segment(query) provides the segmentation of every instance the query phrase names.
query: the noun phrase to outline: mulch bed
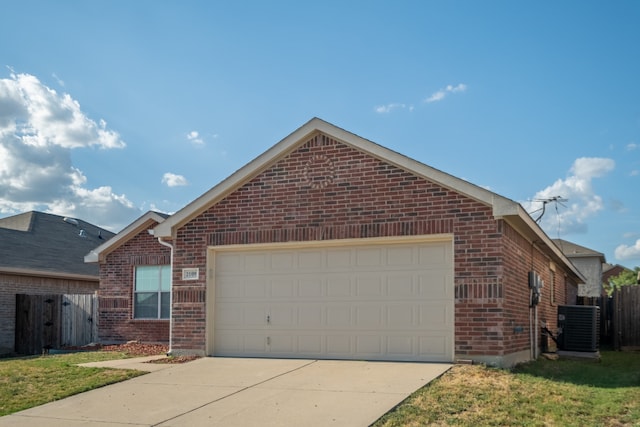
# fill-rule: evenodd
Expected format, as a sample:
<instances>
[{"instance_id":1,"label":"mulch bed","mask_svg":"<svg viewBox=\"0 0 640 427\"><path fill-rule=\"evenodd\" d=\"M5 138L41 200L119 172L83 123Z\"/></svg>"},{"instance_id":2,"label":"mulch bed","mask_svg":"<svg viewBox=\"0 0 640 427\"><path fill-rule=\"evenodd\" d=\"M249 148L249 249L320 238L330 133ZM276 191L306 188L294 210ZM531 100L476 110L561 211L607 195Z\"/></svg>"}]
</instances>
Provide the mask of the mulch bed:
<instances>
[{"instance_id":1,"label":"mulch bed","mask_svg":"<svg viewBox=\"0 0 640 427\"><path fill-rule=\"evenodd\" d=\"M87 346L77 347L68 347L64 350L95 351L99 351L120 352L132 357L139 357L159 355L164 355L169 351L169 347L167 345L157 344L150 344L133 341L128 343L108 345L95 344ZM148 363L168 363L173 364L180 363L184 363L200 358L197 356L171 356L166 358L149 361Z\"/></svg>"}]
</instances>

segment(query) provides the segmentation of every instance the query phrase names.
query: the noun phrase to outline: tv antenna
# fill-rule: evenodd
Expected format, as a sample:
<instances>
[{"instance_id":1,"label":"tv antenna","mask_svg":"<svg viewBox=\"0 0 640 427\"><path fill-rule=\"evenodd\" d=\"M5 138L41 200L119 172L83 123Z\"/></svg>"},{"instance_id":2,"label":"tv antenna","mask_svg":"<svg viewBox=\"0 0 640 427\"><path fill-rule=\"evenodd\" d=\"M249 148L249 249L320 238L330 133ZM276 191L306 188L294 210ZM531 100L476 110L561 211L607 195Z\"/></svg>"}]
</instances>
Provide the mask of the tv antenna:
<instances>
[{"instance_id":1,"label":"tv antenna","mask_svg":"<svg viewBox=\"0 0 640 427\"><path fill-rule=\"evenodd\" d=\"M550 203L554 203L555 205L556 213L558 210L558 204L564 207L567 207L563 203L569 200L560 196L555 196L550 198L540 199L534 199L534 201L542 203L542 207L530 213L531 215L537 212L541 212L539 216L535 220L536 223L539 223L546 211L546 205Z\"/></svg>"}]
</instances>

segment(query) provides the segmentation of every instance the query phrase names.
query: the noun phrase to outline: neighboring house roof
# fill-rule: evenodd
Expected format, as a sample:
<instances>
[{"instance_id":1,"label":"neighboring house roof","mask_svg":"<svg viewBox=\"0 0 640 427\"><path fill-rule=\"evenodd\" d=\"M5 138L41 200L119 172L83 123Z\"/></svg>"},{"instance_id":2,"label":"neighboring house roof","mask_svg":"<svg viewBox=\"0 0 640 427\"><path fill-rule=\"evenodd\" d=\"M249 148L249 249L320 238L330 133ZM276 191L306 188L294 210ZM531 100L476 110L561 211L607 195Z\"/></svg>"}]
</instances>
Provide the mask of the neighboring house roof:
<instances>
[{"instance_id":1,"label":"neighboring house roof","mask_svg":"<svg viewBox=\"0 0 640 427\"><path fill-rule=\"evenodd\" d=\"M121 231L113 238L97 247L93 248L90 252L85 252L84 262L89 263L95 263L104 260L109 253L121 246L133 237L137 235L142 231L150 229L163 222L169 215L153 211L149 211L130 224Z\"/></svg>"},{"instance_id":2,"label":"neighboring house roof","mask_svg":"<svg viewBox=\"0 0 640 427\"><path fill-rule=\"evenodd\" d=\"M493 208L494 217L504 219L532 241L545 243L540 247L555 261L564 264L573 273L576 281L582 283L585 279L580 273L528 214L520 204L490 191L431 167L358 136L317 118L313 118L308 122L223 181L158 225L154 230L155 236L167 239L175 238L176 230L215 204L278 161L308 141L312 135L323 133L367 154L469 197Z\"/></svg>"},{"instance_id":3,"label":"neighboring house roof","mask_svg":"<svg viewBox=\"0 0 640 427\"><path fill-rule=\"evenodd\" d=\"M88 265L83 262L83 257L88 251L113 237L114 233L79 219L71 218L34 211L0 219L0 271L8 273L49 277L76 278L89 278L94 279L98 277L98 271L97 266Z\"/></svg>"},{"instance_id":4,"label":"neighboring house roof","mask_svg":"<svg viewBox=\"0 0 640 427\"><path fill-rule=\"evenodd\" d=\"M593 250L562 239L552 239L553 241L568 258L585 258L592 257L599 258L600 262L604 264L606 262L604 254Z\"/></svg>"},{"instance_id":5,"label":"neighboring house roof","mask_svg":"<svg viewBox=\"0 0 640 427\"><path fill-rule=\"evenodd\" d=\"M634 271L619 264L614 265L606 263L603 266L602 277L603 283L608 283L611 278L617 276L625 271Z\"/></svg>"}]
</instances>

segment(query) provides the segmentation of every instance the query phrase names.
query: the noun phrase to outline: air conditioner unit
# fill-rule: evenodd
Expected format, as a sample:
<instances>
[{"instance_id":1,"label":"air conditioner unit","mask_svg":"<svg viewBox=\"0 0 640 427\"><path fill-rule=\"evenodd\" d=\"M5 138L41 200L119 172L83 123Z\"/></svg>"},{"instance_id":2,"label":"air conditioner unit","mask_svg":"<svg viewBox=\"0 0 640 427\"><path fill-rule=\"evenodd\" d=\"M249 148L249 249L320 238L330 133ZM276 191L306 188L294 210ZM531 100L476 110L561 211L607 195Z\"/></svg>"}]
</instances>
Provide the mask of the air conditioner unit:
<instances>
[{"instance_id":1,"label":"air conditioner unit","mask_svg":"<svg viewBox=\"0 0 640 427\"><path fill-rule=\"evenodd\" d=\"M559 350L585 352L594 352L598 351L599 345L599 328L600 318L599 307L593 306L563 305L565 306L558 306L558 344Z\"/></svg>"}]
</instances>

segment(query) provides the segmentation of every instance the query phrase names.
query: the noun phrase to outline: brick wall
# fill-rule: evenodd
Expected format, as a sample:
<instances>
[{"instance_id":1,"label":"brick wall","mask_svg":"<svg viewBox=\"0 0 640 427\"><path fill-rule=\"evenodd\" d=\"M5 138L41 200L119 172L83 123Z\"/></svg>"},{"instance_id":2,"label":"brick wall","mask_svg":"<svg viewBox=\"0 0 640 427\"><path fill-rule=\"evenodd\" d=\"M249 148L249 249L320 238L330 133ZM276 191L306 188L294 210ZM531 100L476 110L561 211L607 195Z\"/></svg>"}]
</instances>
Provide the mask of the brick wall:
<instances>
[{"instance_id":1,"label":"brick wall","mask_svg":"<svg viewBox=\"0 0 640 427\"><path fill-rule=\"evenodd\" d=\"M137 235L115 250L107 255L106 260L100 264L100 285L98 293L99 309L98 334L101 342L120 342L132 340L139 340L143 342L169 343L169 320L161 320L133 319L133 308L134 272L136 265L161 265L170 264L170 249L158 243L157 239L147 233L147 229L152 228L157 224L151 220L147 227Z\"/></svg>"},{"instance_id":2,"label":"brick wall","mask_svg":"<svg viewBox=\"0 0 640 427\"><path fill-rule=\"evenodd\" d=\"M51 294L90 294L95 292L98 288L98 281L73 280L45 277L38 277L21 275L7 274L0 273L0 354L4 351L13 351L15 343L15 318L16 294L28 294L32 295Z\"/></svg>"},{"instance_id":3,"label":"brick wall","mask_svg":"<svg viewBox=\"0 0 640 427\"><path fill-rule=\"evenodd\" d=\"M457 358L500 357L528 351L530 346L528 272L533 268L549 283L549 260L542 252L519 234L508 223L492 218L492 209L474 200L363 153L321 134L318 134L189 222L177 231L174 256L173 350L206 352L206 275L201 273L199 281L181 281L180 269L196 267L206 272L207 246L223 245L449 233L454 235L455 317L455 353ZM554 310L547 285L539 309L539 316L554 325ZM555 299L563 302L567 292L564 273L558 269L556 276Z\"/></svg>"},{"instance_id":4,"label":"brick wall","mask_svg":"<svg viewBox=\"0 0 640 427\"><path fill-rule=\"evenodd\" d=\"M503 281L502 236L502 223L493 219L491 208L361 152L323 135L319 134L179 229L176 238L174 285L175 292L182 288L195 292L196 300L174 304L174 349L205 350L205 295L206 279L203 274L198 282L180 280L177 271L184 267L197 267L205 272L207 246L214 245L356 238L444 233L451 233L455 235L456 354L490 353L501 354L506 350L502 341L504 333L502 316L505 290L510 284Z\"/></svg>"}]
</instances>

